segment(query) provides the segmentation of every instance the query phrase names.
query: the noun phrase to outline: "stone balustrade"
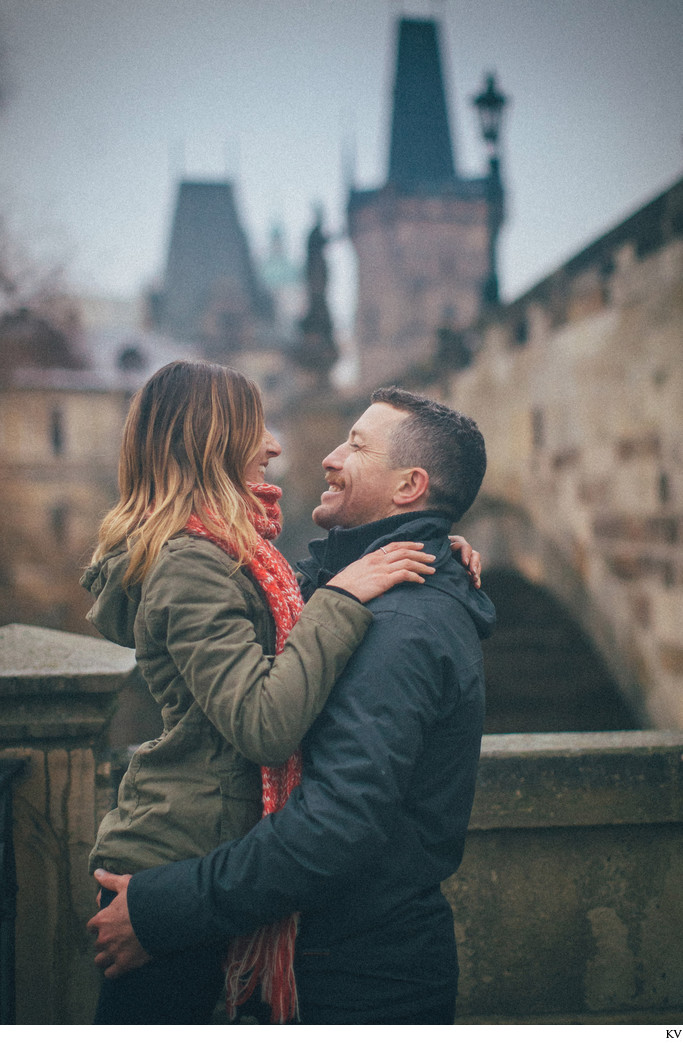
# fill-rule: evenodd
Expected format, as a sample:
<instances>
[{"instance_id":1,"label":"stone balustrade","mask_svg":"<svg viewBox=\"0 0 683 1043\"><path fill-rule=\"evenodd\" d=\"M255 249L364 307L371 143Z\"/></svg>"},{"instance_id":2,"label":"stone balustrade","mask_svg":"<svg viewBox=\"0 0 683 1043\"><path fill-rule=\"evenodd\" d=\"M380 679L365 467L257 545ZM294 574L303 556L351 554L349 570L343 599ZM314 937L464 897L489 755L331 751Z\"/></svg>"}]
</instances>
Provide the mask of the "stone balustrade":
<instances>
[{"instance_id":1,"label":"stone balustrade","mask_svg":"<svg viewBox=\"0 0 683 1043\"><path fill-rule=\"evenodd\" d=\"M462 1024L680 1023L683 1007L683 786L683 732L607 732L485 736L478 787L464 861L459 872L443 885L453 910L461 967L457 1021ZM16 1017L18 1024L86 1024L91 1021L98 984L85 924L94 910L95 888L87 873L87 859L100 813L97 779L106 769L105 737L117 694L129 678L134 665L133 653L100 640L13 624L0 629L0 759L20 758L27 765L14 782L14 831L18 886L16 945Z\"/></svg>"},{"instance_id":2,"label":"stone balustrade","mask_svg":"<svg viewBox=\"0 0 683 1043\"><path fill-rule=\"evenodd\" d=\"M0 628L0 760L20 759L26 764L13 786L14 836L17 881L16 938L16 1020L18 1024L90 1024L99 985L91 941L84 925L94 912L96 888L86 869L99 815L97 776L100 766L106 766L104 743L106 727L115 707L115 695L134 670L134 652L100 640L36 627L14 624Z\"/></svg>"}]
</instances>

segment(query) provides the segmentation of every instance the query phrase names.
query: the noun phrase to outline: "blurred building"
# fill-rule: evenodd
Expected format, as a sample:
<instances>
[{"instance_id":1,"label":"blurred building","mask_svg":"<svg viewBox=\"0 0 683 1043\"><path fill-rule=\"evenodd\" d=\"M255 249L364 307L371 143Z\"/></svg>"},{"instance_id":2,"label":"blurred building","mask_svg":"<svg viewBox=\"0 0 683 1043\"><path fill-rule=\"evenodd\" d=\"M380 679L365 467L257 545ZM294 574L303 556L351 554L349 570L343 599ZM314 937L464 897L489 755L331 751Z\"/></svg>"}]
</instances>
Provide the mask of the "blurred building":
<instances>
[{"instance_id":1,"label":"blurred building","mask_svg":"<svg viewBox=\"0 0 683 1043\"><path fill-rule=\"evenodd\" d=\"M131 395L155 369L175 358L191 356L195 349L144 329L135 303L72 299L69 311L75 317L71 328L58 326L28 307L0 316L0 495L5 506L0 523L0 624L21 622L91 633L84 616L91 601L77 581L94 548L101 519L117 498L117 471L121 434Z\"/></svg>"},{"instance_id":2,"label":"blurred building","mask_svg":"<svg viewBox=\"0 0 683 1043\"><path fill-rule=\"evenodd\" d=\"M231 182L183 181L179 186L163 283L156 300L156 325L177 340L201 341L208 353L223 353L238 349L251 326L258 322L271 323L273 316L272 298L261 284L237 210L234 187Z\"/></svg>"},{"instance_id":3,"label":"blurred building","mask_svg":"<svg viewBox=\"0 0 683 1043\"><path fill-rule=\"evenodd\" d=\"M358 287L355 337L359 356L359 383L364 388L376 387L401 370L458 346L457 332L473 323L492 284L495 288L495 241L502 218L502 187L497 159L486 177L464 178L456 163L437 22L430 20L399 20L387 178L380 188L351 190L348 202L348 228L357 259ZM491 82L492 96L504 104Z\"/></svg>"},{"instance_id":4,"label":"blurred building","mask_svg":"<svg viewBox=\"0 0 683 1043\"><path fill-rule=\"evenodd\" d=\"M160 289L150 296L150 319L152 328L177 341L192 344L200 356L243 371L257 382L264 392L267 408L278 408L281 383L286 371L285 360L286 340L278 324L274 298L265 284L255 261L238 211L235 187L231 181L183 181L179 184L164 274Z\"/></svg>"},{"instance_id":5,"label":"blurred building","mask_svg":"<svg viewBox=\"0 0 683 1043\"><path fill-rule=\"evenodd\" d=\"M158 367L178 358L204 358L230 365L249 374L263 390L268 418L275 428L285 386L296 385L296 369L287 353L296 323L306 308L300 277L286 259L281 243L274 241L268 269L272 295L257 270L238 216L232 184L183 182L180 186L162 290L146 301L117 301L88 298L61 303L58 314L74 316L68 322L54 323L39 309L23 308L0 315L0 491L3 503L11 505L0 522L0 623L23 622L92 633L84 617L91 601L78 586L78 578L95 545L100 520L117 498L117 469L122 429L131 396Z\"/></svg>"},{"instance_id":6,"label":"blurred building","mask_svg":"<svg viewBox=\"0 0 683 1043\"><path fill-rule=\"evenodd\" d=\"M130 391L123 383L116 387L85 371L47 369L16 371L0 388L0 486L4 508L0 522L1 565L0 570L0 621L30 623L83 632L87 627L84 617L90 602L78 585L80 571L90 558L102 516L115 500L118 449Z\"/></svg>"},{"instance_id":7,"label":"blurred building","mask_svg":"<svg viewBox=\"0 0 683 1043\"><path fill-rule=\"evenodd\" d=\"M39 311L23 307L0 314L0 383L4 383L15 369L28 367L38 369L57 366L65 369L74 370L82 367L83 359L77 345L77 335L80 331L80 324L74 320L71 329L51 321Z\"/></svg>"}]
</instances>

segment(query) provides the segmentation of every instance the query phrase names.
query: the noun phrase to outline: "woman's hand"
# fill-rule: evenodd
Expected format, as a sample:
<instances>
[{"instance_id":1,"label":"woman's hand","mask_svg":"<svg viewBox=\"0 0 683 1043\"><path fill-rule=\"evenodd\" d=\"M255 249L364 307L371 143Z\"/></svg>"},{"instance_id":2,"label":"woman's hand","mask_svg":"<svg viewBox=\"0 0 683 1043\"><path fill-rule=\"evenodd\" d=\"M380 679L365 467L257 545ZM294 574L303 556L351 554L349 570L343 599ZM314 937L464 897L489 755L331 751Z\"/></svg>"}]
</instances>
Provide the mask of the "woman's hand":
<instances>
[{"instance_id":1,"label":"woman's hand","mask_svg":"<svg viewBox=\"0 0 683 1043\"><path fill-rule=\"evenodd\" d=\"M481 585L481 561L480 554L475 550L471 546L462 536L457 535L449 536L449 540L451 545L451 552L458 558L469 574L473 585L476 589L480 589Z\"/></svg>"},{"instance_id":2,"label":"woman's hand","mask_svg":"<svg viewBox=\"0 0 683 1043\"><path fill-rule=\"evenodd\" d=\"M423 576L434 573L435 569L431 564L435 559L434 555L426 553L422 550L424 544L409 542L393 542L357 560L338 573L329 581L329 585L344 589L364 603L402 582L424 582Z\"/></svg>"}]
</instances>

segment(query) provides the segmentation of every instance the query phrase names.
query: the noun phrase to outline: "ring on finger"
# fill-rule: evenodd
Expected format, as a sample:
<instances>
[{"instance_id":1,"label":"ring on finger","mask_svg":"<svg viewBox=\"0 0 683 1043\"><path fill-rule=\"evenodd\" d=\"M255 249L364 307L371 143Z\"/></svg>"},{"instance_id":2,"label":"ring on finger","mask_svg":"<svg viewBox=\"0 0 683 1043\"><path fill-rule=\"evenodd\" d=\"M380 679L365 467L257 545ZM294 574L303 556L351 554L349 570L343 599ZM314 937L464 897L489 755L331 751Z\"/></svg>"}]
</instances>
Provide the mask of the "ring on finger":
<instances>
[{"instance_id":1,"label":"ring on finger","mask_svg":"<svg viewBox=\"0 0 683 1043\"><path fill-rule=\"evenodd\" d=\"M387 551L385 547L380 547L380 549L385 556L386 556L388 552Z\"/></svg>"}]
</instances>

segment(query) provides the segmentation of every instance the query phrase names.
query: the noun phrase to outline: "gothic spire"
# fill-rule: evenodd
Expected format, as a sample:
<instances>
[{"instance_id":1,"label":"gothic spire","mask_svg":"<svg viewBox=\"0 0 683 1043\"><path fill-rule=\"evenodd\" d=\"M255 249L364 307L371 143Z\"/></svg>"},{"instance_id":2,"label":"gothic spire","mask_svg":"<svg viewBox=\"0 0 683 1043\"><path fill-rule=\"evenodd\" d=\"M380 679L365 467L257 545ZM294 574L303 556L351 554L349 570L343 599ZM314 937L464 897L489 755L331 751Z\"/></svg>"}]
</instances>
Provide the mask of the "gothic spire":
<instances>
[{"instance_id":1,"label":"gothic spire","mask_svg":"<svg viewBox=\"0 0 683 1043\"><path fill-rule=\"evenodd\" d=\"M405 189L442 186L457 179L440 54L437 22L430 20L401 19L398 26L398 53L394 89L388 179L389 183Z\"/></svg>"}]
</instances>

